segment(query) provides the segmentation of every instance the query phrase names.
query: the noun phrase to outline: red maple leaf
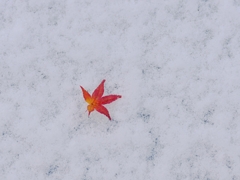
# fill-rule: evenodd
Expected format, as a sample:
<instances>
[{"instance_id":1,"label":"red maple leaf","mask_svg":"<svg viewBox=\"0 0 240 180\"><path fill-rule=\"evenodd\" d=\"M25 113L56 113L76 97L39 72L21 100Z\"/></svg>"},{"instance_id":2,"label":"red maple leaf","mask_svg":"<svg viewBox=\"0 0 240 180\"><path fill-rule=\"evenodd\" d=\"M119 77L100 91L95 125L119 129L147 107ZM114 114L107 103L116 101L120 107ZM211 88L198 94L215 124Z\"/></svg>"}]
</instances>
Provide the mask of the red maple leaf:
<instances>
[{"instance_id":1,"label":"red maple leaf","mask_svg":"<svg viewBox=\"0 0 240 180\"><path fill-rule=\"evenodd\" d=\"M94 91L92 95L92 96L81 86L80 86L82 90L83 94L83 96L85 100L89 105L87 107L88 113L88 117L92 111L96 110L100 113L103 114L109 118L110 121L111 119L111 118L107 109L102 105L107 104L108 104L118 99L119 98L121 98L121 95L111 95L103 96L104 90L104 84L105 80L103 80L100 84Z\"/></svg>"}]
</instances>

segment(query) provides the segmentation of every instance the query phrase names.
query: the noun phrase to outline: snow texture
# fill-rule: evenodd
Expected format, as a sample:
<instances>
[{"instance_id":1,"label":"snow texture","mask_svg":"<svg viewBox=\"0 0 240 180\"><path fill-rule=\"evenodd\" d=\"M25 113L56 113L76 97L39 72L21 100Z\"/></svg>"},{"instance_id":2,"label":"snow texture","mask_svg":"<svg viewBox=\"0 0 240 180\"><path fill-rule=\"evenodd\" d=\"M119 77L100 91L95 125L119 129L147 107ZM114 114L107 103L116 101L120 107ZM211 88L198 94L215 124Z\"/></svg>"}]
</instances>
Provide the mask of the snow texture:
<instances>
[{"instance_id":1,"label":"snow texture","mask_svg":"<svg viewBox=\"0 0 240 180\"><path fill-rule=\"evenodd\" d=\"M151 0L147 1L135 0L0 0L0 7L0 180L116 180L240 180L240 32L240 0ZM106 106L113 120L109 121L107 117L95 111L88 117L86 110L87 105L82 96L80 85L91 93L104 78L105 80L105 94L120 94L122 98Z\"/></svg>"}]
</instances>

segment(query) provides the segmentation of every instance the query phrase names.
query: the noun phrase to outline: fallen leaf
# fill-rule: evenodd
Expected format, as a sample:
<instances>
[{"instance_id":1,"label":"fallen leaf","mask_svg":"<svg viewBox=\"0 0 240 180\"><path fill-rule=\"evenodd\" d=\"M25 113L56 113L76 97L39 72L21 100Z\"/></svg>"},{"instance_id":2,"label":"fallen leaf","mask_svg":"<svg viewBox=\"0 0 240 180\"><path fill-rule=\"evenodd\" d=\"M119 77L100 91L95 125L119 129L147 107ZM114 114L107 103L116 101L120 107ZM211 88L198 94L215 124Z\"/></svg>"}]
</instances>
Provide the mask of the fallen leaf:
<instances>
[{"instance_id":1,"label":"fallen leaf","mask_svg":"<svg viewBox=\"0 0 240 180\"><path fill-rule=\"evenodd\" d=\"M109 118L110 121L111 119L110 115L107 109L102 105L107 104L109 104L114 101L121 97L121 95L111 95L103 96L104 92L104 84L105 80L103 80L100 84L94 91L91 96L82 86L80 86L81 90L82 88L83 96L85 100L89 105L87 107L88 113L89 111L88 116L89 116L91 112L95 110L102 114L103 114Z\"/></svg>"}]
</instances>

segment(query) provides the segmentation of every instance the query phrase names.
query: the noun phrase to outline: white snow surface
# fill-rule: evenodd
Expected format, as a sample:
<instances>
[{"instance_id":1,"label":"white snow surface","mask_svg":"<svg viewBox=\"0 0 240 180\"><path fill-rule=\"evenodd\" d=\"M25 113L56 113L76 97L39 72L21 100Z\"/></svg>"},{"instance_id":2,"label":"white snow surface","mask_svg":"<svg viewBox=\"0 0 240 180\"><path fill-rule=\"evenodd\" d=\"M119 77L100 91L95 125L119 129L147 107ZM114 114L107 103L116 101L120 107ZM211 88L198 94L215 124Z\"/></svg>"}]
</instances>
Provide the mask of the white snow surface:
<instances>
[{"instance_id":1,"label":"white snow surface","mask_svg":"<svg viewBox=\"0 0 240 180\"><path fill-rule=\"evenodd\" d=\"M7 180L167 180L240 180L240 17L240 0L152 0L146 1L136 0L15 0L0 0L0 180ZM122 98L106 106L111 114L112 122L105 116L95 111L88 117L86 110L87 104L83 98L80 85L91 93L105 78L105 94L120 94Z\"/></svg>"}]
</instances>

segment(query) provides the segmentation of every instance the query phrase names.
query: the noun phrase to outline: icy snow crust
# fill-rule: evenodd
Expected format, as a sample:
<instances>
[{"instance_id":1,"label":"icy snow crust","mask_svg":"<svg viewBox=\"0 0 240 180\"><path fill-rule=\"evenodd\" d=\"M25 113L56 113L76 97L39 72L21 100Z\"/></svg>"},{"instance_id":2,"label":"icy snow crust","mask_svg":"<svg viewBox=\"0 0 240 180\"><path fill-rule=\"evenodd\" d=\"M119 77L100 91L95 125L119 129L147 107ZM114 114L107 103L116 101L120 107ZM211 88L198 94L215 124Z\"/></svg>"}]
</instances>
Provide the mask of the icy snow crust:
<instances>
[{"instance_id":1,"label":"icy snow crust","mask_svg":"<svg viewBox=\"0 0 240 180\"><path fill-rule=\"evenodd\" d=\"M123 180L240 180L240 28L240 0L221 1L217 0L206 1L200 0L191 1L173 0L134 1L48 0L0 0L0 180L111 180L116 179ZM123 97L112 104L106 105L112 117L112 121L96 111L88 118L87 105L82 96L80 85L91 93L103 79L106 79L105 94L119 94Z\"/></svg>"}]
</instances>

